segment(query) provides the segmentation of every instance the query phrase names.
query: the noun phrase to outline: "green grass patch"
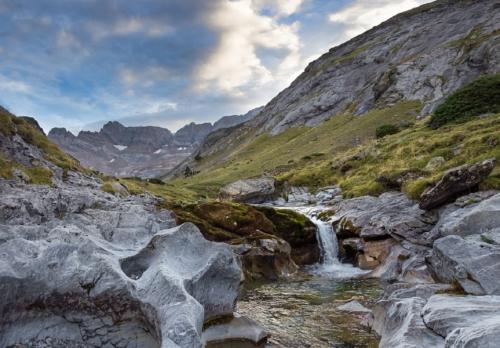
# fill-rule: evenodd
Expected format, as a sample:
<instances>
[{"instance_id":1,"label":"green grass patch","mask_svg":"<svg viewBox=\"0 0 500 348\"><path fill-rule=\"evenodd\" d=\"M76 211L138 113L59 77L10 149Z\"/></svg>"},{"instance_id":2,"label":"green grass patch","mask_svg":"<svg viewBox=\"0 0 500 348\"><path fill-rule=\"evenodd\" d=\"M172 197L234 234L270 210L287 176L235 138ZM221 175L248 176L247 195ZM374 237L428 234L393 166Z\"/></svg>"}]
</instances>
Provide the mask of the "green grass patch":
<instances>
[{"instance_id":1,"label":"green grass patch","mask_svg":"<svg viewBox=\"0 0 500 348\"><path fill-rule=\"evenodd\" d=\"M30 184L39 185L52 185L52 178L53 174L51 170L49 168L43 167L25 167L20 170L23 170L29 177L29 182Z\"/></svg>"},{"instance_id":2,"label":"green grass patch","mask_svg":"<svg viewBox=\"0 0 500 348\"><path fill-rule=\"evenodd\" d=\"M337 115L316 127L301 127L291 128L277 135L262 134L257 136L250 135L248 139L242 140L229 149L207 156L197 163L194 169L200 173L188 178L180 178L170 181L169 185L176 190L186 190L200 196L210 198L217 198L220 186L245 178L257 177L266 173L285 180L291 180L293 184L298 184L313 187L325 186L331 183L330 169L332 160L336 154L341 153L374 139L376 128L384 124L391 124L406 123L415 119L415 115L420 112L421 104L417 101L408 101L383 109L373 110L362 116L342 115Z\"/></svg>"}]
</instances>

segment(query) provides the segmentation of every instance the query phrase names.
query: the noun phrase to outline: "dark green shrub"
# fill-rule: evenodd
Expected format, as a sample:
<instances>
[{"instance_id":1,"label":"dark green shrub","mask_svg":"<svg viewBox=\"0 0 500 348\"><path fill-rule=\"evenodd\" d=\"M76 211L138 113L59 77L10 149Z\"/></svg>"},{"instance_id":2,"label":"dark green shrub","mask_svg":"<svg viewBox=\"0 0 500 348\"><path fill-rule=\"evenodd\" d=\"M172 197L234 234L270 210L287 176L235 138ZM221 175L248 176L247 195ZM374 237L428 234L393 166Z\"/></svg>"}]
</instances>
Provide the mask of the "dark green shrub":
<instances>
[{"instance_id":1,"label":"dark green shrub","mask_svg":"<svg viewBox=\"0 0 500 348\"><path fill-rule=\"evenodd\" d=\"M428 125L433 128L438 128L443 125L452 122L465 122L477 116L488 113L500 113L500 74L494 75L484 76L470 83L459 89L448 97L442 104L437 107Z\"/></svg>"},{"instance_id":2,"label":"dark green shrub","mask_svg":"<svg viewBox=\"0 0 500 348\"><path fill-rule=\"evenodd\" d=\"M152 184L163 185L165 185L165 182L160 179L156 178L151 178L146 181Z\"/></svg>"},{"instance_id":3,"label":"dark green shrub","mask_svg":"<svg viewBox=\"0 0 500 348\"><path fill-rule=\"evenodd\" d=\"M386 124L387 125L382 125L377 128L376 131L376 137L379 139L385 137L385 136L398 133L400 131L398 127L394 125Z\"/></svg>"}]
</instances>

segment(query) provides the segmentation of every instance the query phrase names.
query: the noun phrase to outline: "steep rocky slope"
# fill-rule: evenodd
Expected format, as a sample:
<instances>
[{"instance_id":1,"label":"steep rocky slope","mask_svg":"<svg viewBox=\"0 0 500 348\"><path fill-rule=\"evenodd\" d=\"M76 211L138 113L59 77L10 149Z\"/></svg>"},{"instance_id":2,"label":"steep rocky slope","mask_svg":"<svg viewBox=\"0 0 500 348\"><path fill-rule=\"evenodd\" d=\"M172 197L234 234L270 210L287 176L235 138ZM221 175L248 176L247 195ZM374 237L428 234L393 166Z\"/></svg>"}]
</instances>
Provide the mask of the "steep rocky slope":
<instances>
[{"instance_id":1,"label":"steep rocky slope","mask_svg":"<svg viewBox=\"0 0 500 348\"><path fill-rule=\"evenodd\" d=\"M317 60L308 65L303 74L268 104L254 122L273 134L279 133L290 127L301 125L315 125L336 114L347 112L360 115L376 107L384 106L404 100L420 100L423 104L421 115L428 115L447 94L481 74L493 73L500 71L500 4L495 0L440 0L398 15L348 42L332 49Z\"/></svg>"},{"instance_id":2,"label":"steep rocky slope","mask_svg":"<svg viewBox=\"0 0 500 348\"><path fill-rule=\"evenodd\" d=\"M475 1L439 0L396 16L363 34L331 50L307 66L304 72L286 89L269 102L252 121L236 127L212 133L201 146L198 157L209 158L210 163L202 163L201 170L235 159L262 134L276 135L300 126L315 126L327 120L344 115L364 116L369 111L386 108L409 101L419 101L421 106L414 118L428 115L445 97L458 88L481 75L498 73L500 69L500 14L498 1L493 0ZM196 169L201 163L190 161L184 164ZM366 138L359 138L357 143L361 142Z\"/></svg>"}]
</instances>

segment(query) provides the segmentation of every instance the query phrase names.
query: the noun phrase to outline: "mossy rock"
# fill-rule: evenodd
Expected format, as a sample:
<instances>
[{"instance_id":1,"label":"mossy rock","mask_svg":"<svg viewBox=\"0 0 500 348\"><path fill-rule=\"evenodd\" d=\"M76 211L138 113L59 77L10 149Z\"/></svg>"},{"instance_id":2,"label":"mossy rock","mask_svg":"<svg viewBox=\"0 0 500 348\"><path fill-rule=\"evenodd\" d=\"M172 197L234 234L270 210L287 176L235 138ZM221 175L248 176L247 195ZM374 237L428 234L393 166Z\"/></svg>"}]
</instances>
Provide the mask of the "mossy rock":
<instances>
[{"instance_id":1,"label":"mossy rock","mask_svg":"<svg viewBox=\"0 0 500 348\"><path fill-rule=\"evenodd\" d=\"M180 207L173 207L173 210L176 214L178 223L189 222L196 224L207 239L215 241L232 242L241 242L264 238L272 238L275 233L275 227L271 221L266 216L249 205L224 202L208 202L199 204L192 204Z\"/></svg>"},{"instance_id":2,"label":"mossy rock","mask_svg":"<svg viewBox=\"0 0 500 348\"><path fill-rule=\"evenodd\" d=\"M283 209L276 209L269 207L261 207L254 207L256 209L264 214L274 225L276 229L275 234L279 237L289 242L292 247L296 246L300 246L304 244L317 243L316 238L316 227L308 218L301 214L291 210Z\"/></svg>"}]
</instances>

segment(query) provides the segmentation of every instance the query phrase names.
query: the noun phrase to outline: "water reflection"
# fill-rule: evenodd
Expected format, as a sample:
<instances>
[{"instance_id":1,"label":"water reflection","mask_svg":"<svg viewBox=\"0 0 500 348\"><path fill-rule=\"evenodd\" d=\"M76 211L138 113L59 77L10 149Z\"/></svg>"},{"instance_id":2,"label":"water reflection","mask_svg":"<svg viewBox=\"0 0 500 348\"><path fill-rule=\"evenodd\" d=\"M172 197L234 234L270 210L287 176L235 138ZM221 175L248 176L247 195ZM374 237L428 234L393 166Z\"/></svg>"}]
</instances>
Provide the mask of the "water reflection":
<instances>
[{"instance_id":1,"label":"water reflection","mask_svg":"<svg viewBox=\"0 0 500 348\"><path fill-rule=\"evenodd\" d=\"M351 314L338 311L335 307L349 300L356 300L370 307L381 293L376 281L360 280L348 280L340 281L304 275L295 279L290 279L273 283L255 284L244 289L241 298L238 303L238 312L253 319L266 328L272 335L270 342L267 347L302 348L306 347L323 348L355 348L368 348L377 347L379 340L375 333L369 331L360 324L361 318ZM234 344L234 348L243 347Z\"/></svg>"}]
</instances>

